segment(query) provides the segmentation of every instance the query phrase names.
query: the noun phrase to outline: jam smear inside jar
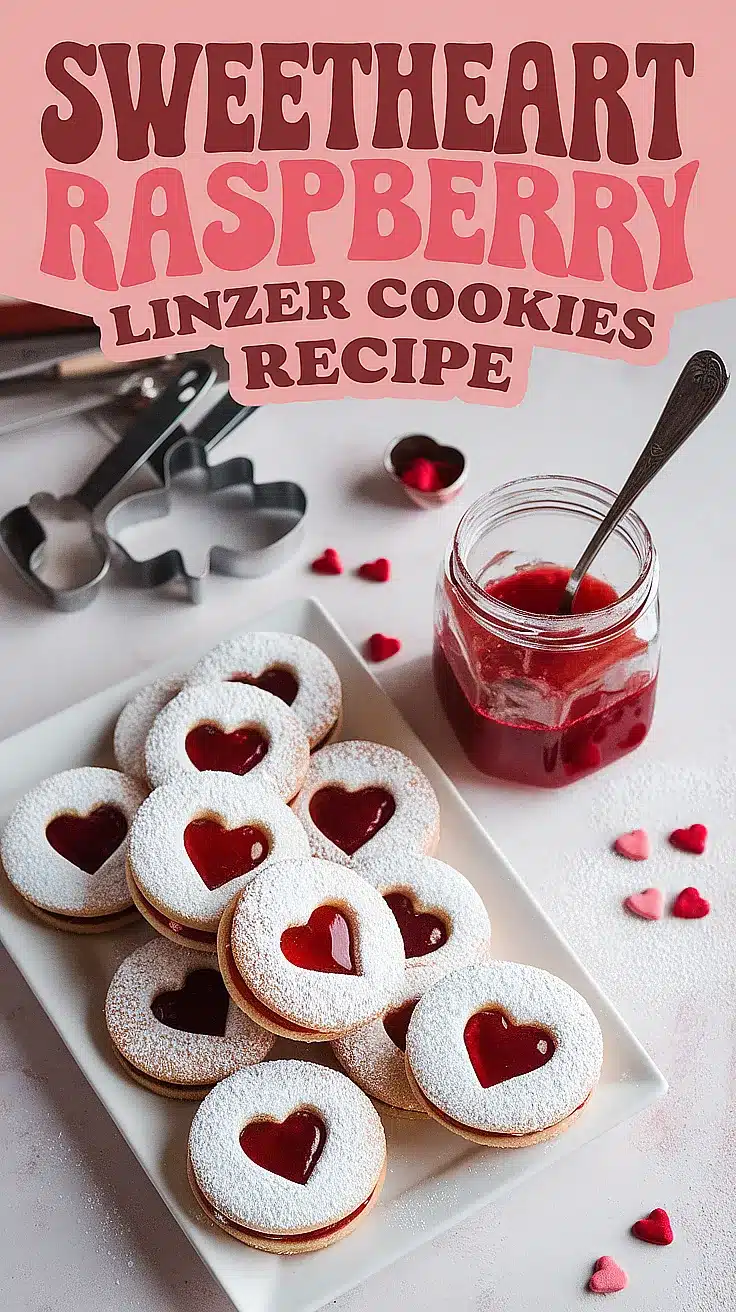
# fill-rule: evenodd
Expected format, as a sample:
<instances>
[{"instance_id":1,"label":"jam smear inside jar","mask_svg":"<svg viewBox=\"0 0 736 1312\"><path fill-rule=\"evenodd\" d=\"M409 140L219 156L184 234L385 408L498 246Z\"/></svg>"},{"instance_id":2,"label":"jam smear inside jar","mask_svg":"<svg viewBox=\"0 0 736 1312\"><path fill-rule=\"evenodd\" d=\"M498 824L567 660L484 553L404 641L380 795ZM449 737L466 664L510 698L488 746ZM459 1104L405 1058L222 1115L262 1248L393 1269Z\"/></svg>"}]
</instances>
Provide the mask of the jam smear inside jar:
<instances>
[{"instance_id":1,"label":"jam smear inside jar","mask_svg":"<svg viewBox=\"0 0 736 1312\"><path fill-rule=\"evenodd\" d=\"M596 562L596 572L582 578L571 617L556 613L571 569L542 556L545 543L567 560L576 560L615 496L609 490L579 479L543 478L520 480L481 497L460 521L438 588L433 673L442 704L469 759L484 773L514 782L545 787L559 787L583 777L625 755L645 739L653 716L658 664L658 562L649 534L639 517L629 511ZM526 543L523 550L498 547L505 541Z\"/></svg>"}]
</instances>

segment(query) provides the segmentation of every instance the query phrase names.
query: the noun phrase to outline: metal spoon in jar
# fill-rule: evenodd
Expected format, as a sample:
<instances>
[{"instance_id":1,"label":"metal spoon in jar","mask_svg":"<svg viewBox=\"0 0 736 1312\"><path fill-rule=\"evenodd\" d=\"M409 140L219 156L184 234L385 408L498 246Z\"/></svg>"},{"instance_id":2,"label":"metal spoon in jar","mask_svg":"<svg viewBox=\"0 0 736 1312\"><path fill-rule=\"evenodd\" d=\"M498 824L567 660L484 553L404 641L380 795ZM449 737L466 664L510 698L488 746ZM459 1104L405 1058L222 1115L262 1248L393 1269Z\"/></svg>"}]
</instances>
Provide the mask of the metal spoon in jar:
<instances>
[{"instance_id":1,"label":"metal spoon in jar","mask_svg":"<svg viewBox=\"0 0 736 1312\"><path fill-rule=\"evenodd\" d=\"M597 554L639 495L712 410L725 392L729 382L729 375L722 359L713 351L703 350L692 356L685 365L675 384L649 440L626 481L570 575L557 614L571 615L577 589Z\"/></svg>"}]
</instances>

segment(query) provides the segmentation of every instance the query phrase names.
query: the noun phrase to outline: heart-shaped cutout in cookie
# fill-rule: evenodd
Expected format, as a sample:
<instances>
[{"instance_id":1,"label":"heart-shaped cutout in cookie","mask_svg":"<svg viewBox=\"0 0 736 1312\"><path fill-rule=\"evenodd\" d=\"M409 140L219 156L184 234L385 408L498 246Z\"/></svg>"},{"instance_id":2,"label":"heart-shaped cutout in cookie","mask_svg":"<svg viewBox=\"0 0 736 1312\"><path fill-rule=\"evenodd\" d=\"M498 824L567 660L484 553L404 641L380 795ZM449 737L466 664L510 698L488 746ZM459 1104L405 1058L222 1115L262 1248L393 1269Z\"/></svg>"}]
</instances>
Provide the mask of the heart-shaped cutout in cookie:
<instances>
[{"instance_id":1,"label":"heart-shaped cutout in cookie","mask_svg":"<svg viewBox=\"0 0 736 1312\"><path fill-rule=\"evenodd\" d=\"M327 1135L325 1124L321 1116L313 1110L304 1108L294 1112L282 1122L267 1120L252 1121L240 1134L240 1144L243 1151L251 1160L264 1169L298 1184L306 1185L323 1150Z\"/></svg>"},{"instance_id":2,"label":"heart-shaped cutout in cookie","mask_svg":"<svg viewBox=\"0 0 736 1312\"><path fill-rule=\"evenodd\" d=\"M128 832L128 823L120 808L110 804L104 804L95 808L86 816L71 813L59 815L52 819L46 827L46 839L53 848L73 865L89 874L95 874L123 842Z\"/></svg>"},{"instance_id":3,"label":"heart-shaped cutout in cookie","mask_svg":"<svg viewBox=\"0 0 736 1312\"><path fill-rule=\"evenodd\" d=\"M435 951L446 943L448 938L447 924L440 917L430 912L418 912L408 894L398 891L393 891L384 895L384 899L392 912L401 932L407 959L425 956Z\"/></svg>"},{"instance_id":4,"label":"heart-shaped cutout in cookie","mask_svg":"<svg viewBox=\"0 0 736 1312\"><path fill-rule=\"evenodd\" d=\"M353 975L358 974L355 964L351 928L349 922L338 907L323 904L313 911L306 925L292 926L286 929L281 936L281 951L288 961L301 968L322 973Z\"/></svg>"},{"instance_id":5,"label":"heart-shaped cutout in cookie","mask_svg":"<svg viewBox=\"0 0 736 1312\"><path fill-rule=\"evenodd\" d=\"M335 785L328 785L315 792L310 801L309 808L310 815L316 826L327 838L348 855L352 855L363 846L388 823L395 811L395 799L386 789L379 787L367 787L354 791Z\"/></svg>"},{"instance_id":6,"label":"heart-shaped cutout in cookie","mask_svg":"<svg viewBox=\"0 0 736 1312\"><path fill-rule=\"evenodd\" d=\"M215 724L203 723L190 730L185 741L186 754L199 771L218 771L244 775L254 768L266 755L269 744L266 735L256 727L246 726L228 733Z\"/></svg>"},{"instance_id":7,"label":"heart-shaped cutout in cookie","mask_svg":"<svg viewBox=\"0 0 736 1312\"><path fill-rule=\"evenodd\" d=\"M267 858L270 848L269 836L258 826L248 825L228 830L221 821L211 818L200 818L188 823L184 833L184 846L188 856L204 883L209 889L214 890L255 869Z\"/></svg>"},{"instance_id":8,"label":"heart-shaped cutout in cookie","mask_svg":"<svg viewBox=\"0 0 736 1312\"><path fill-rule=\"evenodd\" d=\"M390 1039L400 1051L405 1052L407 1033L410 1021L419 999L412 999L399 1007L387 1012L383 1019L383 1026Z\"/></svg>"},{"instance_id":9,"label":"heart-shaped cutout in cookie","mask_svg":"<svg viewBox=\"0 0 736 1312\"><path fill-rule=\"evenodd\" d=\"M228 992L218 971L208 968L193 971L187 976L182 989L158 993L151 1005L152 1014L163 1024L170 1028L189 1033L225 1037L229 1003Z\"/></svg>"},{"instance_id":10,"label":"heart-shaped cutout in cookie","mask_svg":"<svg viewBox=\"0 0 736 1312\"><path fill-rule=\"evenodd\" d=\"M229 682L245 684L256 687L275 696L289 707L295 700L299 690L299 682L295 675L288 668L277 666L272 666L256 677L241 673L231 676Z\"/></svg>"},{"instance_id":11,"label":"heart-shaped cutout in cookie","mask_svg":"<svg viewBox=\"0 0 736 1312\"><path fill-rule=\"evenodd\" d=\"M554 1055L556 1044L550 1033L540 1026L515 1023L501 1008L488 1008L472 1015L465 1026L464 1041L477 1078L482 1087L487 1088L533 1071L546 1064Z\"/></svg>"}]
</instances>

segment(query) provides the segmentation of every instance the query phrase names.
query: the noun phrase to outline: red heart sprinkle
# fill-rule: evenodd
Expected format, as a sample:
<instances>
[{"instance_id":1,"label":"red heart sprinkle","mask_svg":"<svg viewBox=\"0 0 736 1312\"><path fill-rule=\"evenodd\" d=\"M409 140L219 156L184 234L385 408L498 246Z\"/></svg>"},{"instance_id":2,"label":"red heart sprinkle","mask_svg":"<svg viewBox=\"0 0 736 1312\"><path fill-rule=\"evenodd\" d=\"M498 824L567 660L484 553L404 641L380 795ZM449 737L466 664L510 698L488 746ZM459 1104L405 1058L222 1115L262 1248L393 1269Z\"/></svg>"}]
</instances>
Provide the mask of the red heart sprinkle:
<instances>
[{"instance_id":1,"label":"red heart sprinkle","mask_svg":"<svg viewBox=\"0 0 736 1312\"><path fill-rule=\"evenodd\" d=\"M397 654L401 648L401 641L397 638L388 636L381 633L374 633L368 640L368 654L371 661L375 663L381 662Z\"/></svg>"},{"instance_id":2,"label":"red heart sprinkle","mask_svg":"<svg viewBox=\"0 0 736 1312\"><path fill-rule=\"evenodd\" d=\"M391 566L390 561L386 558L377 558L376 560L362 564L357 571L359 576L364 579L381 583L390 580Z\"/></svg>"},{"instance_id":3,"label":"red heart sprinkle","mask_svg":"<svg viewBox=\"0 0 736 1312\"><path fill-rule=\"evenodd\" d=\"M656 1208L645 1217L637 1221L632 1227L632 1232L634 1236L648 1243L663 1246L673 1243L673 1232L670 1220L666 1211L661 1208Z\"/></svg>"},{"instance_id":4,"label":"red heart sprinkle","mask_svg":"<svg viewBox=\"0 0 736 1312\"><path fill-rule=\"evenodd\" d=\"M703 854L705 850L708 834L707 828L702 824L697 823L685 828L675 829L669 836L669 843L679 850L698 855Z\"/></svg>"},{"instance_id":5,"label":"red heart sprinkle","mask_svg":"<svg viewBox=\"0 0 736 1312\"><path fill-rule=\"evenodd\" d=\"M314 1111L305 1108L294 1112L281 1123L265 1119L252 1122L244 1128L240 1135L240 1144L243 1151L251 1160L264 1169L301 1185L306 1184L323 1150L327 1135L325 1124L321 1116Z\"/></svg>"},{"instance_id":6,"label":"red heart sprinkle","mask_svg":"<svg viewBox=\"0 0 736 1312\"><path fill-rule=\"evenodd\" d=\"M699 891L694 887L687 887L678 894L672 906L672 914L678 918L695 919L702 918L708 915L711 909L710 903L700 895Z\"/></svg>"},{"instance_id":7,"label":"red heart sprinkle","mask_svg":"<svg viewBox=\"0 0 736 1312\"><path fill-rule=\"evenodd\" d=\"M339 575L343 573L343 564L337 551L333 548L327 548L321 555L311 562L311 567L312 571L319 574L328 575Z\"/></svg>"},{"instance_id":8,"label":"red heart sprinkle","mask_svg":"<svg viewBox=\"0 0 736 1312\"><path fill-rule=\"evenodd\" d=\"M599 1294L607 1294L621 1291L628 1286L628 1275L611 1256L603 1256L596 1261L593 1273L588 1283L588 1291Z\"/></svg>"}]
</instances>

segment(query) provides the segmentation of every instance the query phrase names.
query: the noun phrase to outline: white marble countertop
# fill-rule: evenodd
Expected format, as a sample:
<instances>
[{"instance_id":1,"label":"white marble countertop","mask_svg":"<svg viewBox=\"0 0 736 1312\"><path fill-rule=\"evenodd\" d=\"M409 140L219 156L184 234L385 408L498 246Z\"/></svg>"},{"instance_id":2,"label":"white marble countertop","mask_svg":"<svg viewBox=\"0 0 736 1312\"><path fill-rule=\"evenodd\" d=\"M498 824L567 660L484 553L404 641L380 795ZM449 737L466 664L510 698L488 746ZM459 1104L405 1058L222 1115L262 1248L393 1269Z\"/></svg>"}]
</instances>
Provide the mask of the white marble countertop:
<instances>
[{"instance_id":1,"label":"white marble countertop","mask_svg":"<svg viewBox=\"0 0 736 1312\"><path fill-rule=\"evenodd\" d=\"M706 345L736 363L736 311L732 303L691 312L678 321L667 361L648 369L543 350L535 353L526 400L514 410L407 402L336 402L265 409L221 448L220 457L242 450L254 459L259 478L294 477L306 486L312 506L306 542L297 559L269 578L253 582L213 579L201 608L111 586L90 610L65 617L36 608L4 562L0 562L0 736L5 736L161 658L196 635L216 637L280 600L312 591L357 643L378 628L403 639L401 655L377 669L379 678L638 1034L671 1082L670 1095L650 1111L543 1173L500 1204L392 1267L334 1305L342 1312L421 1306L431 1312L571 1312L592 1304L585 1287L595 1257L609 1252L628 1269L631 1284L617 1304L631 1312L710 1312L736 1308L733 1261L736 1214L736 1043L734 1039L734 804L729 747L736 717L733 671L736 389L641 501L662 561L663 659L655 727L645 747L621 764L563 792L539 793L492 784L469 768L436 706L429 676L433 589L438 561L460 511L486 487L532 472L574 472L617 487L632 464L685 358ZM102 1312L226 1312L230 1305L201 1266L4 952L0 957L0 1154L5 1171L0 1200L0 1284L11 1312ZM22 501L41 485L59 491L76 486L105 445L85 423L0 439L2 509ZM381 453L390 436L418 429L463 446L471 462L471 478L461 500L438 512L413 511L381 474ZM699 866L663 848L645 875L607 853L615 831L643 825L659 836L693 819L710 824L714 848ZM708 922L659 921L655 938L620 912L620 897L656 881L671 892L696 882L714 903ZM309 574L305 564L328 544L338 548L349 566L385 554L394 561L394 580L385 587ZM645 1247L627 1234L633 1220L657 1205L668 1208L677 1240L668 1250Z\"/></svg>"}]
</instances>

